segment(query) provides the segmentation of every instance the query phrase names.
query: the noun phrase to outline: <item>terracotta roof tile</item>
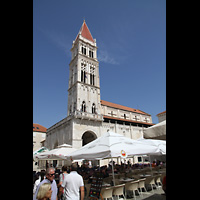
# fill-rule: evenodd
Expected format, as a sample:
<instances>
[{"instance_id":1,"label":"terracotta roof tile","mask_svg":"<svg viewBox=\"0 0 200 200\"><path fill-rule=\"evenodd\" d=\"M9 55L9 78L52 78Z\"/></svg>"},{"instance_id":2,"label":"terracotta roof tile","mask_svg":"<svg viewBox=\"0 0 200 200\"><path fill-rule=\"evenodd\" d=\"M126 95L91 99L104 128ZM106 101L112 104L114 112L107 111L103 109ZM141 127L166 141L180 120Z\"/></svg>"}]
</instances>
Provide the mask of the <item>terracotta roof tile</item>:
<instances>
[{"instance_id":1,"label":"terracotta roof tile","mask_svg":"<svg viewBox=\"0 0 200 200\"><path fill-rule=\"evenodd\" d=\"M33 123L33 131L38 132L47 132L47 128L46 128L43 126L42 125Z\"/></svg>"},{"instance_id":2,"label":"terracotta roof tile","mask_svg":"<svg viewBox=\"0 0 200 200\"><path fill-rule=\"evenodd\" d=\"M165 111L162 112L157 114L156 116L158 116L167 112Z\"/></svg>"},{"instance_id":3,"label":"terracotta roof tile","mask_svg":"<svg viewBox=\"0 0 200 200\"><path fill-rule=\"evenodd\" d=\"M101 104L107 106L115 108L124 110L137 113L140 114L149 115L150 117L150 114L144 112L138 109L136 109L132 108L117 104L102 100L101 99Z\"/></svg>"}]
</instances>

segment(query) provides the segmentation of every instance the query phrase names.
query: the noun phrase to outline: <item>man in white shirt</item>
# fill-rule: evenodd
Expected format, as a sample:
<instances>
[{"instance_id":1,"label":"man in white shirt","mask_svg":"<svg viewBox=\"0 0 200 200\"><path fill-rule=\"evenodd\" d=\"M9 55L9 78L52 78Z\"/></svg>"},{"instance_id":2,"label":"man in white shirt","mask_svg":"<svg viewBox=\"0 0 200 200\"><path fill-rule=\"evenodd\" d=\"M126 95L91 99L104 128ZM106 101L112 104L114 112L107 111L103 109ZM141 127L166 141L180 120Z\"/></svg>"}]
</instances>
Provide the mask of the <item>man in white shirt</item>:
<instances>
[{"instance_id":1,"label":"man in white shirt","mask_svg":"<svg viewBox=\"0 0 200 200\"><path fill-rule=\"evenodd\" d=\"M65 187L64 199L67 200L80 200L78 199L84 200L84 184L82 176L80 176L77 172L77 164L75 163L74 162L71 166L71 172L67 175L65 176L64 180L61 185L61 190L60 188L59 194L58 196L60 197L62 193L62 191ZM80 190L81 195L81 199L80 197L79 192Z\"/></svg>"}]
</instances>

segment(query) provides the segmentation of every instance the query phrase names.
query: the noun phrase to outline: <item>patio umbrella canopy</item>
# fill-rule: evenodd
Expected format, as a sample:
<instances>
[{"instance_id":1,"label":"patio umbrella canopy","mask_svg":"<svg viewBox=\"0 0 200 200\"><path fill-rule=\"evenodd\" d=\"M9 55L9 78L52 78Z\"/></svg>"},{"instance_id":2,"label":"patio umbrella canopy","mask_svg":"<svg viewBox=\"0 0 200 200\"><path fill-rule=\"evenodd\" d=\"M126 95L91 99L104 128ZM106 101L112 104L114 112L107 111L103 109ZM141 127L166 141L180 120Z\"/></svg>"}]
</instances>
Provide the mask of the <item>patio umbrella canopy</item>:
<instances>
[{"instance_id":1,"label":"patio umbrella canopy","mask_svg":"<svg viewBox=\"0 0 200 200\"><path fill-rule=\"evenodd\" d=\"M158 147L162 155L165 155L166 153L166 141L162 140L149 139L139 138L141 139L136 140L142 142L143 144L147 144L152 145Z\"/></svg>"},{"instance_id":2,"label":"patio umbrella canopy","mask_svg":"<svg viewBox=\"0 0 200 200\"><path fill-rule=\"evenodd\" d=\"M33 152L33 160L35 163L37 159L35 159L35 156L41 153L43 153L47 151L48 151L50 150L45 147L42 147L37 150Z\"/></svg>"},{"instance_id":3,"label":"patio umbrella canopy","mask_svg":"<svg viewBox=\"0 0 200 200\"><path fill-rule=\"evenodd\" d=\"M150 127L143 130L144 136L144 138L149 139L153 139L166 140L166 120L163 121Z\"/></svg>"},{"instance_id":4,"label":"patio umbrella canopy","mask_svg":"<svg viewBox=\"0 0 200 200\"><path fill-rule=\"evenodd\" d=\"M48 151L50 150L45 147L42 147L37 150L33 152L33 156L34 155L38 154L42 152Z\"/></svg>"},{"instance_id":5,"label":"patio umbrella canopy","mask_svg":"<svg viewBox=\"0 0 200 200\"><path fill-rule=\"evenodd\" d=\"M49 151L34 155L34 159L41 160L65 160L67 155L72 152L78 149L72 148L72 146L67 144L62 144L64 145L61 145L56 148Z\"/></svg>"},{"instance_id":6,"label":"patio umbrella canopy","mask_svg":"<svg viewBox=\"0 0 200 200\"><path fill-rule=\"evenodd\" d=\"M83 159L90 160L98 160L106 158L122 157L127 156L134 155L155 154L162 154L157 146L155 146L147 144L143 144L141 141L133 140L122 135L115 133L111 132L107 132L102 136L82 147L76 151L75 151L71 153L66 156L68 159L75 160Z\"/></svg>"}]
</instances>

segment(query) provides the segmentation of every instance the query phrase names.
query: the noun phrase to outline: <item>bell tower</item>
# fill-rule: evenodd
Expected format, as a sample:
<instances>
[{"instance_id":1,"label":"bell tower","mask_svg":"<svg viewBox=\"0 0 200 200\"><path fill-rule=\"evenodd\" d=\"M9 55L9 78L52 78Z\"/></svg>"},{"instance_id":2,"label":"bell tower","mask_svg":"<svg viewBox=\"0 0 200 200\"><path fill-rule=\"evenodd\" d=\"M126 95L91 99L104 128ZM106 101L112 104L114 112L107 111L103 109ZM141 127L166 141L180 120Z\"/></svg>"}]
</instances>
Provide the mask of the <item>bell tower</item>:
<instances>
[{"instance_id":1,"label":"bell tower","mask_svg":"<svg viewBox=\"0 0 200 200\"><path fill-rule=\"evenodd\" d=\"M100 91L99 68L99 63L97 59L97 50L96 39L93 38L86 24L85 20L84 20L80 30L75 40L72 45L71 51L72 57L69 66L70 73L69 74L68 102L68 111L67 115L72 117L85 119L102 121L103 119L101 114Z\"/></svg>"}]
</instances>

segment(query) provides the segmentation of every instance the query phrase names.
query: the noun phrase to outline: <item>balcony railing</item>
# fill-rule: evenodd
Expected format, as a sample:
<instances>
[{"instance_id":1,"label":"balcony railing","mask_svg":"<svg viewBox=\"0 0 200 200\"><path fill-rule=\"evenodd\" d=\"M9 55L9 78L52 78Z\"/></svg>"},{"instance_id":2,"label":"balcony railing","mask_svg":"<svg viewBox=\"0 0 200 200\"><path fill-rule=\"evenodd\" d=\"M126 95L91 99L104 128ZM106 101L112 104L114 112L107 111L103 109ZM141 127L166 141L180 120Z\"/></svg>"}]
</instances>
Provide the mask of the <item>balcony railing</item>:
<instances>
[{"instance_id":1,"label":"balcony railing","mask_svg":"<svg viewBox=\"0 0 200 200\"><path fill-rule=\"evenodd\" d=\"M71 113L71 116L75 116L73 117L77 118L85 119L98 121L103 121L103 115L95 113L91 113L79 111L75 111L74 113Z\"/></svg>"}]
</instances>

